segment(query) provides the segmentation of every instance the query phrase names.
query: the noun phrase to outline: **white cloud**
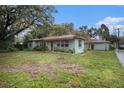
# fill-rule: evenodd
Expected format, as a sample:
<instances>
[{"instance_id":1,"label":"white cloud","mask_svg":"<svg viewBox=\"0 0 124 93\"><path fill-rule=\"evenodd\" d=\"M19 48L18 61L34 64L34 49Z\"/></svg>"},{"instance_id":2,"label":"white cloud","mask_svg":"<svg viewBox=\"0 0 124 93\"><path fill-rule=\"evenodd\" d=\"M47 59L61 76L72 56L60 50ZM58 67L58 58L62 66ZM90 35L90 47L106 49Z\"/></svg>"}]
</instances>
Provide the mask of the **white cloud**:
<instances>
[{"instance_id":1,"label":"white cloud","mask_svg":"<svg viewBox=\"0 0 124 93\"><path fill-rule=\"evenodd\" d=\"M120 33L124 35L124 25L119 25L121 24L113 26L117 29L120 28L118 29L122 32Z\"/></svg>"},{"instance_id":2,"label":"white cloud","mask_svg":"<svg viewBox=\"0 0 124 93\"><path fill-rule=\"evenodd\" d=\"M110 17L107 17L102 20L97 22L96 25L97 26L99 27L101 24L104 24L108 26L111 34L112 32L113 34L113 27L115 29L119 28L122 34L124 31L124 25L122 24L120 24L120 22L124 22L124 17L114 17L108 16Z\"/></svg>"},{"instance_id":3,"label":"white cloud","mask_svg":"<svg viewBox=\"0 0 124 93\"><path fill-rule=\"evenodd\" d=\"M108 16L110 17L107 17L100 21L95 24L98 25L105 24L108 25L114 25L124 21L124 17L114 17Z\"/></svg>"},{"instance_id":4,"label":"white cloud","mask_svg":"<svg viewBox=\"0 0 124 93\"><path fill-rule=\"evenodd\" d=\"M118 24L120 25L116 25L113 27L117 28L124 29L124 25L122 25Z\"/></svg>"}]
</instances>

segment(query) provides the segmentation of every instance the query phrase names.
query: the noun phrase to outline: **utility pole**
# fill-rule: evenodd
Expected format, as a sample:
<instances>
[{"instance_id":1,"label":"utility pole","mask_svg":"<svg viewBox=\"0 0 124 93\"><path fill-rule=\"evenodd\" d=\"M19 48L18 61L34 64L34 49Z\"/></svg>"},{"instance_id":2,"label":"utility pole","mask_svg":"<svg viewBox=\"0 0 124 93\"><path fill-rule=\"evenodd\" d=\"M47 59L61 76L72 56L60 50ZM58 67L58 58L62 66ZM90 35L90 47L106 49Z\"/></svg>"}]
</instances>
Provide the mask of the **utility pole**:
<instances>
[{"instance_id":1,"label":"utility pole","mask_svg":"<svg viewBox=\"0 0 124 93\"><path fill-rule=\"evenodd\" d=\"M120 29L118 27L118 39L120 35Z\"/></svg>"},{"instance_id":2,"label":"utility pole","mask_svg":"<svg viewBox=\"0 0 124 93\"><path fill-rule=\"evenodd\" d=\"M119 48L119 42L120 32L120 28L115 29L114 27L115 35L117 36L116 47L118 50Z\"/></svg>"},{"instance_id":3,"label":"utility pole","mask_svg":"<svg viewBox=\"0 0 124 93\"><path fill-rule=\"evenodd\" d=\"M117 45L118 50L119 48L119 39L120 33L120 29L118 27L117 31L118 30L117 32L118 36Z\"/></svg>"},{"instance_id":4,"label":"utility pole","mask_svg":"<svg viewBox=\"0 0 124 93\"><path fill-rule=\"evenodd\" d=\"M116 35L116 32L114 26L113 27L113 35Z\"/></svg>"}]
</instances>

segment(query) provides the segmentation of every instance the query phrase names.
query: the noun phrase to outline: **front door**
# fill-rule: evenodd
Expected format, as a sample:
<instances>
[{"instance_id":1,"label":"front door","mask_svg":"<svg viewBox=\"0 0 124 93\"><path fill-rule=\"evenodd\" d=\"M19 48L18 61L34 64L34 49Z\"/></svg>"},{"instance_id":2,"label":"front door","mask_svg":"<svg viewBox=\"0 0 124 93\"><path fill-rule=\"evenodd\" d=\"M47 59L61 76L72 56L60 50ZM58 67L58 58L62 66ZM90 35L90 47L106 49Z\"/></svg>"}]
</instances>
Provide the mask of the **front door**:
<instances>
[{"instance_id":1,"label":"front door","mask_svg":"<svg viewBox=\"0 0 124 93\"><path fill-rule=\"evenodd\" d=\"M51 41L51 50L53 50L53 41Z\"/></svg>"},{"instance_id":2,"label":"front door","mask_svg":"<svg viewBox=\"0 0 124 93\"><path fill-rule=\"evenodd\" d=\"M94 44L91 44L91 49L94 50Z\"/></svg>"}]
</instances>

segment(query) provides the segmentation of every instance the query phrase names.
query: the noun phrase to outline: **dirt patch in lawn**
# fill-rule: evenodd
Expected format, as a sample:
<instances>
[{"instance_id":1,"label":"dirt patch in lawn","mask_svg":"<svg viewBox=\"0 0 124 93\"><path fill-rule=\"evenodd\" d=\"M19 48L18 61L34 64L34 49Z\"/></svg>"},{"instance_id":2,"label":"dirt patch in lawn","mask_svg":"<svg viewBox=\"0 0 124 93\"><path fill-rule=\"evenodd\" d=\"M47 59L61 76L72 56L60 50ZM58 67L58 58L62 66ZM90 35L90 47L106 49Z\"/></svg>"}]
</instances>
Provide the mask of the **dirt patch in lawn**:
<instances>
[{"instance_id":1,"label":"dirt patch in lawn","mask_svg":"<svg viewBox=\"0 0 124 93\"><path fill-rule=\"evenodd\" d=\"M2 71L7 69L11 67L11 65L2 63L0 63L0 70L2 70Z\"/></svg>"},{"instance_id":2,"label":"dirt patch in lawn","mask_svg":"<svg viewBox=\"0 0 124 93\"><path fill-rule=\"evenodd\" d=\"M67 62L69 63L64 63L58 64L58 66L59 68L64 70L64 71L68 72L73 75L76 76L81 75L79 74L83 73L84 69L83 71L83 66L81 64L77 63Z\"/></svg>"},{"instance_id":3,"label":"dirt patch in lawn","mask_svg":"<svg viewBox=\"0 0 124 93\"><path fill-rule=\"evenodd\" d=\"M68 62L66 63L56 63L52 64L48 63L40 63L30 62L27 62L23 63L14 65L0 64L0 71L9 72L15 73L18 72L26 72L30 74L31 78L31 79L35 79L36 77L39 73L43 73L49 76L52 76L57 74L57 70L63 70L73 75L78 75L82 73L83 69L82 70L82 65L81 65L77 63Z\"/></svg>"},{"instance_id":4,"label":"dirt patch in lawn","mask_svg":"<svg viewBox=\"0 0 124 93\"><path fill-rule=\"evenodd\" d=\"M26 72L30 74L31 78L31 79L35 79L38 74L41 73L48 74L49 75L53 75L56 71L54 67L50 64L46 63L36 63L28 62L24 63L15 65L11 66L13 65L9 66L2 64L0 64L0 70L2 71L15 73L18 72Z\"/></svg>"}]
</instances>

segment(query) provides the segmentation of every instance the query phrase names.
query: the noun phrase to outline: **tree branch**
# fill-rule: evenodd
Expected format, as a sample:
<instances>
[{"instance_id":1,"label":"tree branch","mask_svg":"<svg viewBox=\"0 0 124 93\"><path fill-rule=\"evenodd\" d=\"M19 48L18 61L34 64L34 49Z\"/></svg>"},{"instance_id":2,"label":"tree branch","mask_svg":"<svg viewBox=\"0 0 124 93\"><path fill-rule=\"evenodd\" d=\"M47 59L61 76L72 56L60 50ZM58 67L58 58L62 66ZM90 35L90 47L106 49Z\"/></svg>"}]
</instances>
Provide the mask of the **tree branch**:
<instances>
[{"instance_id":1,"label":"tree branch","mask_svg":"<svg viewBox=\"0 0 124 93\"><path fill-rule=\"evenodd\" d=\"M13 19L11 19L9 14L7 14L7 19L6 24L4 28L6 29L16 21L16 18L12 20Z\"/></svg>"},{"instance_id":2,"label":"tree branch","mask_svg":"<svg viewBox=\"0 0 124 93\"><path fill-rule=\"evenodd\" d=\"M4 40L8 38L17 34L30 27L32 25L29 25L21 29L19 29L19 30L8 35L4 38Z\"/></svg>"}]
</instances>

